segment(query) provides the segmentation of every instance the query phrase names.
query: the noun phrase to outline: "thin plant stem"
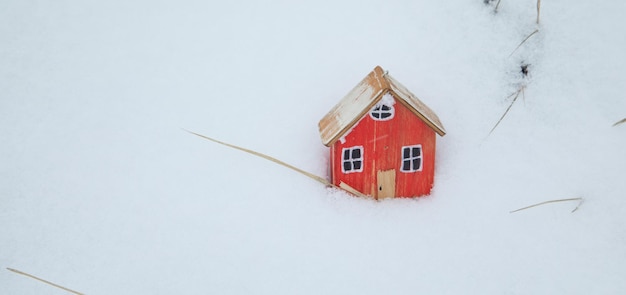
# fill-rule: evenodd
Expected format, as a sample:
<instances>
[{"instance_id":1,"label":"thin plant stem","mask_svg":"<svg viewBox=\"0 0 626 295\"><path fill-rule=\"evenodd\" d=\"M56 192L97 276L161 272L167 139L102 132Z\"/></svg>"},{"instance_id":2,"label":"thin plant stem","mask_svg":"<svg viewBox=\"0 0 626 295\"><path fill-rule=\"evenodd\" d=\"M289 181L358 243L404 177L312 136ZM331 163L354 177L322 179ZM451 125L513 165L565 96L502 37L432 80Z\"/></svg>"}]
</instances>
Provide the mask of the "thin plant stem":
<instances>
[{"instance_id":1,"label":"thin plant stem","mask_svg":"<svg viewBox=\"0 0 626 295\"><path fill-rule=\"evenodd\" d=\"M7 270L36 280L55 287L77 295L83 295L85 294L70 289L57 284L51 282L40 278L30 274L14 269L10 268L7 268Z\"/></svg>"},{"instance_id":2,"label":"thin plant stem","mask_svg":"<svg viewBox=\"0 0 626 295\"><path fill-rule=\"evenodd\" d=\"M488 135L492 135L491 134L496 128L500 123L509 111L519 96L523 91L525 87L526 86L522 86L519 90L507 97L509 98L514 95L515 95L511 103L508 107L504 113L491 130Z\"/></svg>"},{"instance_id":3,"label":"thin plant stem","mask_svg":"<svg viewBox=\"0 0 626 295\"><path fill-rule=\"evenodd\" d=\"M626 122L626 118L623 119L617 122L612 125L614 127L618 125Z\"/></svg>"},{"instance_id":4,"label":"thin plant stem","mask_svg":"<svg viewBox=\"0 0 626 295\"><path fill-rule=\"evenodd\" d=\"M572 201L580 201L576 208L571 211L572 213L578 210L578 209L584 200L583 198L579 197L577 198L559 199L546 201L528 206L511 211L509 212L512 213L520 211L539 206L546 204L559 202Z\"/></svg>"},{"instance_id":5,"label":"thin plant stem","mask_svg":"<svg viewBox=\"0 0 626 295\"><path fill-rule=\"evenodd\" d=\"M317 181L325 185L330 185L329 181L321 177L308 172L289 164L270 156L252 150L227 143L190 131L186 130L188 132L195 135L222 145L232 148L260 157L278 164L293 170Z\"/></svg>"},{"instance_id":6,"label":"thin plant stem","mask_svg":"<svg viewBox=\"0 0 626 295\"><path fill-rule=\"evenodd\" d=\"M525 43L528 39L539 31L537 28L536 30L529 34L516 48L512 51L508 57L510 57Z\"/></svg>"},{"instance_id":7,"label":"thin plant stem","mask_svg":"<svg viewBox=\"0 0 626 295\"><path fill-rule=\"evenodd\" d=\"M326 179L319 176L296 167L292 165L287 163L265 154L252 150L231 144L214 139L207 136L183 129L184 130L192 134L207 140L235 149L239 150L270 161L295 171L312 179L327 186L342 190L361 197L367 197L367 196L351 188L344 184L348 189L338 186L332 183Z\"/></svg>"},{"instance_id":8,"label":"thin plant stem","mask_svg":"<svg viewBox=\"0 0 626 295\"><path fill-rule=\"evenodd\" d=\"M539 24L540 20L540 14L541 0L537 0L537 16L536 23Z\"/></svg>"}]
</instances>

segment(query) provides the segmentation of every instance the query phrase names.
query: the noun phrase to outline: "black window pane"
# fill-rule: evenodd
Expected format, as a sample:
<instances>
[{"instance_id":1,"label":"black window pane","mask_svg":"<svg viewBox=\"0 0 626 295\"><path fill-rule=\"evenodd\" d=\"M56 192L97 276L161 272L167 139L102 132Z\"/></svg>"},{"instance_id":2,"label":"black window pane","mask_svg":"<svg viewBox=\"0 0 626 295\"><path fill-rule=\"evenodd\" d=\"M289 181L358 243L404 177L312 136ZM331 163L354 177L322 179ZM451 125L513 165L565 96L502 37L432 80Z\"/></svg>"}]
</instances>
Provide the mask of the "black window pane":
<instances>
[{"instance_id":1,"label":"black window pane","mask_svg":"<svg viewBox=\"0 0 626 295\"><path fill-rule=\"evenodd\" d=\"M361 157L361 149L357 149L359 148L352 150L352 159L360 159Z\"/></svg>"},{"instance_id":2,"label":"black window pane","mask_svg":"<svg viewBox=\"0 0 626 295\"><path fill-rule=\"evenodd\" d=\"M403 163L402 170L405 171L410 171L411 169L411 162L409 161L403 161Z\"/></svg>"},{"instance_id":3,"label":"black window pane","mask_svg":"<svg viewBox=\"0 0 626 295\"><path fill-rule=\"evenodd\" d=\"M343 162L343 167L344 171L346 171L347 172L352 170L352 167L351 162L347 161L345 162Z\"/></svg>"},{"instance_id":4,"label":"black window pane","mask_svg":"<svg viewBox=\"0 0 626 295\"><path fill-rule=\"evenodd\" d=\"M360 161L354 161L353 164L354 170L360 170L361 168L361 166L362 162Z\"/></svg>"},{"instance_id":5,"label":"black window pane","mask_svg":"<svg viewBox=\"0 0 626 295\"><path fill-rule=\"evenodd\" d=\"M414 170L419 170L421 167L421 158L416 158L418 159L414 159L413 162Z\"/></svg>"},{"instance_id":6,"label":"black window pane","mask_svg":"<svg viewBox=\"0 0 626 295\"><path fill-rule=\"evenodd\" d=\"M391 109L389 106L385 105L384 105L380 108L384 111L390 111Z\"/></svg>"},{"instance_id":7,"label":"black window pane","mask_svg":"<svg viewBox=\"0 0 626 295\"><path fill-rule=\"evenodd\" d=\"M410 148L403 148L403 159L411 158L410 157Z\"/></svg>"},{"instance_id":8,"label":"black window pane","mask_svg":"<svg viewBox=\"0 0 626 295\"><path fill-rule=\"evenodd\" d=\"M412 156L416 157L421 155L421 148L417 147L414 147L413 149Z\"/></svg>"},{"instance_id":9,"label":"black window pane","mask_svg":"<svg viewBox=\"0 0 626 295\"><path fill-rule=\"evenodd\" d=\"M371 114L373 115L372 116L375 118L380 119L380 113L376 112L375 112Z\"/></svg>"},{"instance_id":10,"label":"black window pane","mask_svg":"<svg viewBox=\"0 0 626 295\"><path fill-rule=\"evenodd\" d=\"M343 160L347 160L350 159L350 151L351 150L348 149L344 150L343 159Z\"/></svg>"},{"instance_id":11,"label":"black window pane","mask_svg":"<svg viewBox=\"0 0 626 295\"><path fill-rule=\"evenodd\" d=\"M391 113L385 112L381 113L380 115L382 119L387 118L391 116Z\"/></svg>"}]
</instances>

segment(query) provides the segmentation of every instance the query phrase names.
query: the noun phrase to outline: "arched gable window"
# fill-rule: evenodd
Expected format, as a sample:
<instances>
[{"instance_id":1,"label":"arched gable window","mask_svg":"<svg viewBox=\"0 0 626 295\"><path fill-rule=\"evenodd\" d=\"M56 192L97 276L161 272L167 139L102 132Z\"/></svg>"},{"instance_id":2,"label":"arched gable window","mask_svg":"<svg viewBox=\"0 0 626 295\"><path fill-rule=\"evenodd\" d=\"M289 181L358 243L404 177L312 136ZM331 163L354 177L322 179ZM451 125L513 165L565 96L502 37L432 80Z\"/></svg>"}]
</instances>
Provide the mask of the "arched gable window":
<instances>
[{"instance_id":1,"label":"arched gable window","mask_svg":"<svg viewBox=\"0 0 626 295\"><path fill-rule=\"evenodd\" d=\"M374 120L378 120L383 121L392 119L394 115L394 107L391 105L381 104L375 106L370 113L370 115Z\"/></svg>"},{"instance_id":2,"label":"arched gable window","mask_svg":"<svg viewBox=\"0 0 626 295\"><path fill-rule=\"evenodd\" d=\"M371 109L370 113L370 117L375 120L379 121L383 121L390 120L394 117L395 109L394 110L395 99L391 93L387 92L382 97L378 103Z\"/></svg>"}]
</instances>

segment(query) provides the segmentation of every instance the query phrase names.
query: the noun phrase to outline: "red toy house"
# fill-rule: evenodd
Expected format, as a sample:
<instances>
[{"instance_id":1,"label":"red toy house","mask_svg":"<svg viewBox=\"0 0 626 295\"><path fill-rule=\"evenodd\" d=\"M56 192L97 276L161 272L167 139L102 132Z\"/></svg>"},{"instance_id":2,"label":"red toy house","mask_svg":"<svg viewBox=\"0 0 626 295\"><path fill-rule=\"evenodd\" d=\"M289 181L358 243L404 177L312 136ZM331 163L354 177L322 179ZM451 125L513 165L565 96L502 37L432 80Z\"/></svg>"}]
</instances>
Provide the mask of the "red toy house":
<instances>
[{"instance_id":1,"label":"red toy house","mask_svg":"<svg viewBox=\"0 0 626 295\"><path fill-rule=\"evenodd\" d=\"M407 89L378 66L340 101L319 123L320 135L324 145L330 147L330 162L331 182L338 186L380 199L394 197L415 197L429 194L433 185L436 141L436 135L445 136L445 130L436 114Z\"/></svg>"}]
</instances>

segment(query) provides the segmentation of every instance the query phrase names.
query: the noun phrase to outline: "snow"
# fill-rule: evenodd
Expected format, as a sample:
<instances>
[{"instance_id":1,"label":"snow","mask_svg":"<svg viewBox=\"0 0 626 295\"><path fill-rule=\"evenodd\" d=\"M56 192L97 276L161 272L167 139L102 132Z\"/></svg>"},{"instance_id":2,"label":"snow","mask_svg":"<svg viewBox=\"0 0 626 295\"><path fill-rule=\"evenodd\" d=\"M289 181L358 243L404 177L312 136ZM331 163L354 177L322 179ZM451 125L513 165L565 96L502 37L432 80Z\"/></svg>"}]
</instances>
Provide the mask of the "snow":
<instances>
[{"instance_id":1,"label":"snow","mask_svg":"<svg viewBox=\"0 0 626 295\"><path fill-rule=\"evenodd\" d=\"M388 92L384 94L381 99L376 105L376 107L380 107L383 105L392 106L395 104L395 100L392 95Z\"/></svg>"},{"instance_id":2,"label":"snow","mask_svg":"<svg viewBox=\"0 0 626 295\"><path fill-rule=\"evenodd\" d=\"M611 126L626 116L624 13L626 2L542 1L540 25L536 25L536 1L501 1L498 14L482 1L316 1L308 3L237 1L64 1L17 1L0 3L0 236L0 287L6 294L68 294L63 291L5 270L12 267L87 294L347 294L623 294L626 290L626 183L624 179L626 125ZM273 163L189 135L183 128L262 152L319 175L326 175L329 154L316 133L318 120L378 63L437 112L448 133L438 141L435 187L430 197L379 202L347 196ZM585 198L576 213L577 202L554 203L514 213L509 211L543 201L577 197ZM487 135L513 99L507 97L524 84L526 89L497 128ZM517 45L538 27L539 31L510 56ZM521 62L530 64L528 78L520 75Z\"/></svg>"}]
</instances>

